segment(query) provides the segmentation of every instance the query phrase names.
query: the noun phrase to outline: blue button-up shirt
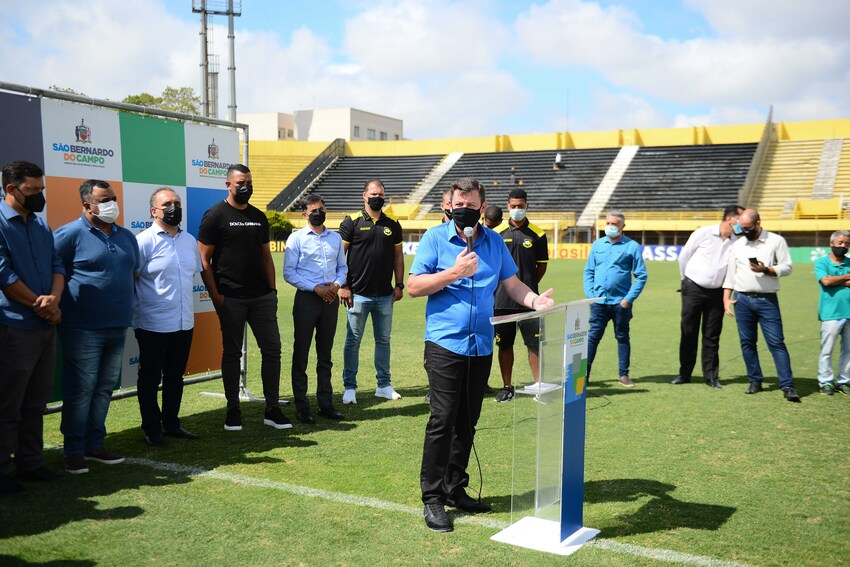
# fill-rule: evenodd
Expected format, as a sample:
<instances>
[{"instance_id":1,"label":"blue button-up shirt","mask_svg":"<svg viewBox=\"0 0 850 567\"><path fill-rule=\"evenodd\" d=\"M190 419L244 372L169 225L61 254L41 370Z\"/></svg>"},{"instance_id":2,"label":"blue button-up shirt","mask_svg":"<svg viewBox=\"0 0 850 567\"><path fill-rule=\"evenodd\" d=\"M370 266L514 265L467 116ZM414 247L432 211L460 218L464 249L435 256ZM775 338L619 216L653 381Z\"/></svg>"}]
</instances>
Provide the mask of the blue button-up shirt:
<instances>
[{"instance_id":1,"label":"blue button-up shirt","mask_svg":"<svg viewBox=\"0 0 850 567\"><path fill-rule=\"evenodd\" d=\"M53 275L66 273L54 248L53 236L45 221L34 214L28 214L28 221L4 201L0 201L0 325L5 325L32 330L47 327L48 323L36 315L33 309L7 297L2 290L21 280L35 295L49 295L52 288Z\"/></svg>"},{"instance_id":2,"label":"blue button-up shirt","mask_svg":"<svg viewBox=\"0 0 850 567\"><path fill-rule=\"evenodd\" d=\"M333 282L341 286L345 283L348 270L345 255L341 238L337 232L325 228L320 234L316 234L308 225L303 228L295 231L287 239L285 251L283 273L285 281L300 290L312 292L315 286Z\"/></svg>"},{"instance_id":3,"label":"blue button-up shirt","mask_svg":"<svg viewBox=\"0 0 850 567\"><path fill-rule=\"evenodd\" d=\"M450 351L463 356L485 356L493 353L494 328L488 319L494 315L495 292L499 282L507 279L516 274L518 270L501 236L479 224L477 238L473 244L473 251L478 257L478 268L473 278L461 278L427 297L425 340L433 342ZM457 255L468 246L458 233L453 222L448 222L427 230L419 244L410 272L414 275L439 273L454 266Z\"/></svg>"},{"instance_id":4,"label":"blue button-up shirt","mask_svg":"<svg viewBox=\"0 0 850 567\"><path fill-rule=\"evenodd\" d=\"M173 237L155 223L136 237L139 247L141 268L135 281L136 298L134 320L134 328L153 332L166 333L189 330L194 328L193 275L201 271L201 262L196 240L190 233L180 230Z\"/></svg>"},{"instance_id":5,"label":"blue button-up shirt","mask_svg":"<svg viewBox=\"0 0 850 567\"><path fill-rule=\"evenodd\" d=\"M84 216L57 229L54 234L56 249L66 272L66 285L61 304L62 318L60 326L65 328L96 329L127 327L132 325L134 301L134 273L139 271L140 259L136 238L129 230L114 224L108 236L89 222Z\"/></svg>"},{"instance_id":6,"label":"blue button-up shirt","mask_svg":"<svg viewBox=\"0 0 850 567\"><path fill-rule=\"evenodd\" d=\"M647 279L647 271L642 257L641 248L638 243L624 235L616 243L612 243L606 235L593 243L584 271L584 291L587 298L605 297L604 304L615 304L624 299L633 304L644 287Z\"/></svg>"}]
</instances>

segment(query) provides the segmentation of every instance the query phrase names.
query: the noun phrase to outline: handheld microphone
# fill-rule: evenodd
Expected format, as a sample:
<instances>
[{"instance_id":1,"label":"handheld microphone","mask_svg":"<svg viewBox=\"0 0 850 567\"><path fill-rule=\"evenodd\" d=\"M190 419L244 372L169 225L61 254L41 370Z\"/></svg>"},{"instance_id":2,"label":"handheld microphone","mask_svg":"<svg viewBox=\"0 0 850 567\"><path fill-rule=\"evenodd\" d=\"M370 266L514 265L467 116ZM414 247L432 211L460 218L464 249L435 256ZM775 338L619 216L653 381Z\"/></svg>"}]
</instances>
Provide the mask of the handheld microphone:
<instances>
[{"instance_id":1,"label":"handheld microphone","mask_svg":"<svg viewBox=\"0 0 850 567\"><path fill-rule=\"evenodd\" d=\"M474 227L466 227L463 229L463 233L467 240L467 252L472 254L472 246L473 244L472 239L474 232Z\"/></svg>"}]
</instances>

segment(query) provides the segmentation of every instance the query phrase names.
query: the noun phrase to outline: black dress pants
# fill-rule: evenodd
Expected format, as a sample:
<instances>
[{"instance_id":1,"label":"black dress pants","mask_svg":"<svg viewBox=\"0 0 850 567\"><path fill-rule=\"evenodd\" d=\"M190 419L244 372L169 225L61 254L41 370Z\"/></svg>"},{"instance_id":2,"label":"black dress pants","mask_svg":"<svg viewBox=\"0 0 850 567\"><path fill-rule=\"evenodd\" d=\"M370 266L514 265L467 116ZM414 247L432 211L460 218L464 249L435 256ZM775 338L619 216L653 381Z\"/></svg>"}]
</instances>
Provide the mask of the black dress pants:
<instances>
[{"instance_id":1,"label":"black dress pants","mask_svg":"<svg viewBox=\"0 0 850 567\"><path fill-rule=\"evenodd\" d=\"M316 394L319 409L332 409L332 397L333 391L331 381L332 359L332 350L337 324L339 301L328 303L323 300L315 293L298 290L295 295L293 307L294 341L291 374L294 401L298 413L309 412L309 403L307 399L307 369L309 358L309 351L315 330L317 363L316 368L317 379Z\"/></svg>"},{"instance_id":2,"label":"black dress pants","mask_svg":"<svg viewBox=\"0 0 850 567\"><path fill-rule=\"evenodd\" d=\"M718 379L719 355L719 340L722 329L724 313L722 288L712 289L702 287L687 278L683 278L681 288L682 301L681 322L681 333L679 353L680 362L679 375L686 378L690 378L695 367L700 329L702 333L702 353L701 357L703 376L705 380Z\"/></svg>"},{"instance_id":3,"label":"black dress pants","mask_svg":"<svg viewBox=\"0 0 850 567\"><path fill-rule=\"evenodd\" d=\"M173 431L180 427L179 413L183 392L183 378L190 351L193 333L193 329L166 333L154 332L136 328L134 332L139 346L139 359L137 393L142 423L141 428L148 436L157 437L161 435L162 430ZM158 388L162 382L162 409L158 403Z\"/></svg>"},{"instance_id":4,"label":"black dress pants","mask_svg":"<svg viewBox=\"0 0 850 567\"><path fill-rule=\"evenodd\" d=\"M448 350L428 340L425 344L425 368L429 379L431 415L426 427L420 478L423 503L444 503L447 497L458 497L470 481L466 471L471 451L477 422L480 415L484 391L491 369L492 355L467 357Z\"/></svg>"}]
</instances>

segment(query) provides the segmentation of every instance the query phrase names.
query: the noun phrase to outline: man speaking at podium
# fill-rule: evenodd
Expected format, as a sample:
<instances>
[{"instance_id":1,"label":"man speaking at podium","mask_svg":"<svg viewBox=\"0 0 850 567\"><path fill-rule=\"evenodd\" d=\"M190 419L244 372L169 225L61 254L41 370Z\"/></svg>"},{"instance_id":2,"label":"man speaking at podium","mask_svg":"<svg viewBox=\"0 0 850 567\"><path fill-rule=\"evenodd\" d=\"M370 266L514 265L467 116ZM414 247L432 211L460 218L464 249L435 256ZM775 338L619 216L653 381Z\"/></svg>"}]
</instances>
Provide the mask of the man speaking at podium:
<instances>
[{"instance_id":1,"label":"man speaking at podium","mask_svg":"<svg viewBox=\"0 0 850 567\"><path fill-rule=\"evenodd\" d=\"M452 220L430 229L424 234L411 267L407 285L410 297L427 296L424 362L429 381L431 414L426 427L420 478L426 525L434 531L452 531L452 524L445 511L447 505L472 513L489 513L491 506L467 495L465 489L470 479L466 471L492 360L494 330L488 319L493 315L495 290L500 283L509 296L521 305L536 310L552 307L551 289L538 296L516 277L517 268L501 237L478 223L487 205L483 186L476 179L464 178L452 184Z\"/></svg>"}]
</instances>

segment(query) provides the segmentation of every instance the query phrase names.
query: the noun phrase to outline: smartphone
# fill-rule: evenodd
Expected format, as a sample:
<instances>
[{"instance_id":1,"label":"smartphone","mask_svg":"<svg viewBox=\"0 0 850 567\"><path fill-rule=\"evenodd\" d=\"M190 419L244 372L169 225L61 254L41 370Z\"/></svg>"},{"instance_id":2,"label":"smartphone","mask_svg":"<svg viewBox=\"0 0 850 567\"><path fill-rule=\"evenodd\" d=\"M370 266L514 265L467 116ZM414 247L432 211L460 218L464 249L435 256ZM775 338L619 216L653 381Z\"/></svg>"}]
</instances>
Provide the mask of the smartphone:
<instances>
[{"instance_id":1,"label":"smartphone","mask_svg":"<svg viewBox=\"0 0 850 567\"><path fill-rule=\"evenodd\" d=\"M754 257L750 257L748 261L752 264L758 264L759 262L758 258Z\"/></svg>"}]
</instances>

